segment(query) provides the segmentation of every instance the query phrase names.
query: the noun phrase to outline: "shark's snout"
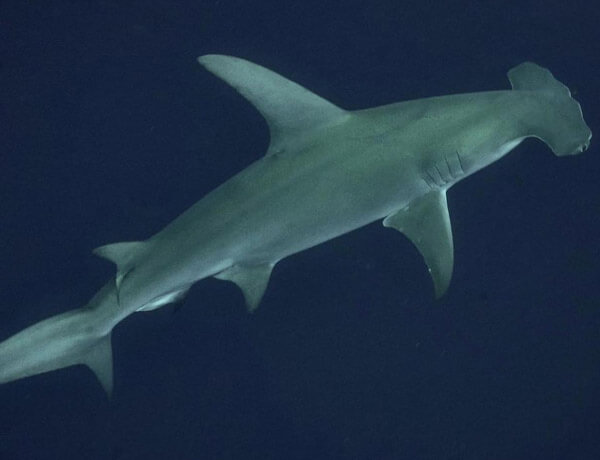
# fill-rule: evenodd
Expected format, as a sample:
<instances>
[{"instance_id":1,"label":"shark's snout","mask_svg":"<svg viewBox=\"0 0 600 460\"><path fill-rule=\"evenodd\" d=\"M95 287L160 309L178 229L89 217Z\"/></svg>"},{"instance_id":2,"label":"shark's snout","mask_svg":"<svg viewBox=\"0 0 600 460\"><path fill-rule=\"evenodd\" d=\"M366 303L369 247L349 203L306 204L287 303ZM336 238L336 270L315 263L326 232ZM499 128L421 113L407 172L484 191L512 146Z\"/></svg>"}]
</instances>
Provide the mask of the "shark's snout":
<instances>
[{"instance_id":1,"label":"shark's snout","mask_svg":"<svg viewBox=\"0 0 600 460\"><path fill-rule=\"evenodd\" d=\"M584 152L589 148L591 140L592 134L590 129L586 127L587 128L587 132L582 136L585 140L583 142L579 140L575 142L576 146L571 153L571 155L576 155Z\"/></svg>"}]
</instances>

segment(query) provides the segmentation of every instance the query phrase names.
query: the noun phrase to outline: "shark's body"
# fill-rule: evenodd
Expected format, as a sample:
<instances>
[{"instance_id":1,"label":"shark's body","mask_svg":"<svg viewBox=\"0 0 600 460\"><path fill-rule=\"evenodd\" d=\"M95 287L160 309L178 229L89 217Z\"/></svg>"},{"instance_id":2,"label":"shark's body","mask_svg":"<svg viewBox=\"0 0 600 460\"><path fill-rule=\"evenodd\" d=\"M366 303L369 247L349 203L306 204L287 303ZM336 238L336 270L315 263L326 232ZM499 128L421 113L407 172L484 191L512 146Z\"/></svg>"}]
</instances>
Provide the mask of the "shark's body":
<instances>
[{"instance_id":1,"label":"shark's body","mask_svg":"<svg viewBox=\"0 0 600 460\"><path fill-rule=\"evenodd\" d=\"M271 130L271 144L266 155L214 190L157 234L143 242L119 243L98 248L96 253L117 263L117 277L109 281L84 308L58 315L30 327L0 344L0 383L83 362L94 371L109 394L112 388L112 357L110 335L114 325L133 312L151 310L181 298L196 281L212 276L235 282L243 291L249 310L256 308L266 287L273 266L283 258L380 219L407 235L422 253L432 275L438 297L449 285L453 262L452 237L445 193L454 183L502 157L527 137L541 138L558 156L579 153L588 146L592 134L583 120L579 104L570 97L569 91L546 70L528 62L508 72L514 90L445 96L405 102L348 113L267 69L237 58L213 55L198 58L202 65L231 84L263 113Z\"/></svg>"}]
</instances>

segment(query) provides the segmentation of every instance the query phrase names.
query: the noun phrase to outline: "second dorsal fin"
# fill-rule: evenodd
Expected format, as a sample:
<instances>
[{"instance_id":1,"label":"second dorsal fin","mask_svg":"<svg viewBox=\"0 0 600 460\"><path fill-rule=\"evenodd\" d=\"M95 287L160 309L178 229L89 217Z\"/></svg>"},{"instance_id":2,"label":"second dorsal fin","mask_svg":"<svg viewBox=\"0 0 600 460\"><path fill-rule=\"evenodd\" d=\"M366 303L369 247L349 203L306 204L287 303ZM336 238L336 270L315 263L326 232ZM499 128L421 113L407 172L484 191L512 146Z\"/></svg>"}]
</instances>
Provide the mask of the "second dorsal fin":
<instances>
[{"instance_id":1,"label":"second dorsal fin","mask_svg":"<svg viewBox=\"0 0 600 460\"><path fill-rule=\"evenodd\" d=\"M116 285L118 289L125 275L133 268L134 261L144 249L146 242L135 241L133 242L122 242L105 245L94 249L94 254L111 261L117 265Z\"/></svg>"}]
</instances>

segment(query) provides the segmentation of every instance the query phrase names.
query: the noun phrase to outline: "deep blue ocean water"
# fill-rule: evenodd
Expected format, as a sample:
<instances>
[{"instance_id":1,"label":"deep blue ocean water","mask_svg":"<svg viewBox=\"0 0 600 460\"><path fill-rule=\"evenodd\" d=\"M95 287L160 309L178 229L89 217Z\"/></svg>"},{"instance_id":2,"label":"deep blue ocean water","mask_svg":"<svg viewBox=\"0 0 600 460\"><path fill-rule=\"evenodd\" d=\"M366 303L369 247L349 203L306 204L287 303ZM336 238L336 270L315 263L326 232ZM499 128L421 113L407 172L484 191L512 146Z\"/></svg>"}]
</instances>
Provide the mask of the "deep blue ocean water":
<instances>
[{"instance_id":1,"label":"deep blue ocean water","mask_svg":"<svg viewBox=\"0 0 600 460\"><path fill-rule=\"evenodd\" d=\"M183 305L131 316L114 330L115 395L109 403L91 371L79 366L0 386L0 459L545 459L600 459L600 150L594 138L589 152L574 158L556 158L544 144L529 139L506 158L453 187L448 196L455 241L455 269L450 291L435 302L426 267L408 240L376 223L280 262L276 268L261 307L253 316L245 313L241 293L229 283L209 279L196 284ZM25 2L5 0L0 5L0 334L1 340L40 319L84 304L115 271L112 265L92 255L91 249L109 242L146 239L220 183L262 156L268 143L266 124L248 102L197 64L194 58L205 53L233 54L267 66L344 108L355 109L434 95L508 88L505 71L524 60L538 61L572 89L593 132L600 133L600 84L599 7L593 2L534 1L484 2L446 1L171 1Z\"/></svg>"}]
</instances>

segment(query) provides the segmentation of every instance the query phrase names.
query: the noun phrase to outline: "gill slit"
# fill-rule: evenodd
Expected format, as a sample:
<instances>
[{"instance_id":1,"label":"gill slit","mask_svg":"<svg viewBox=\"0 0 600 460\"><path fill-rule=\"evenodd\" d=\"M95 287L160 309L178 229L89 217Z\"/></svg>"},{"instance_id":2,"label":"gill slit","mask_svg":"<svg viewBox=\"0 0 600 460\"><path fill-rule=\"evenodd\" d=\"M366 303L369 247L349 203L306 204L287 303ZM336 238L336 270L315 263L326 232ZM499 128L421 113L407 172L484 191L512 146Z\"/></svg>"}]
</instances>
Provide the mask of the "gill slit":
<instances>
[{"instance_id":1,"label":"gill slit","mask_svg":"<svg viewBox=\"0 0 600 460\"><path fill-rule=\"evenodd\" d=\"M458 151L458 150L455 151L458 161L462 176L463 174L464 176L465 172L460 155Z\"/></svg>"}]
</instances>

